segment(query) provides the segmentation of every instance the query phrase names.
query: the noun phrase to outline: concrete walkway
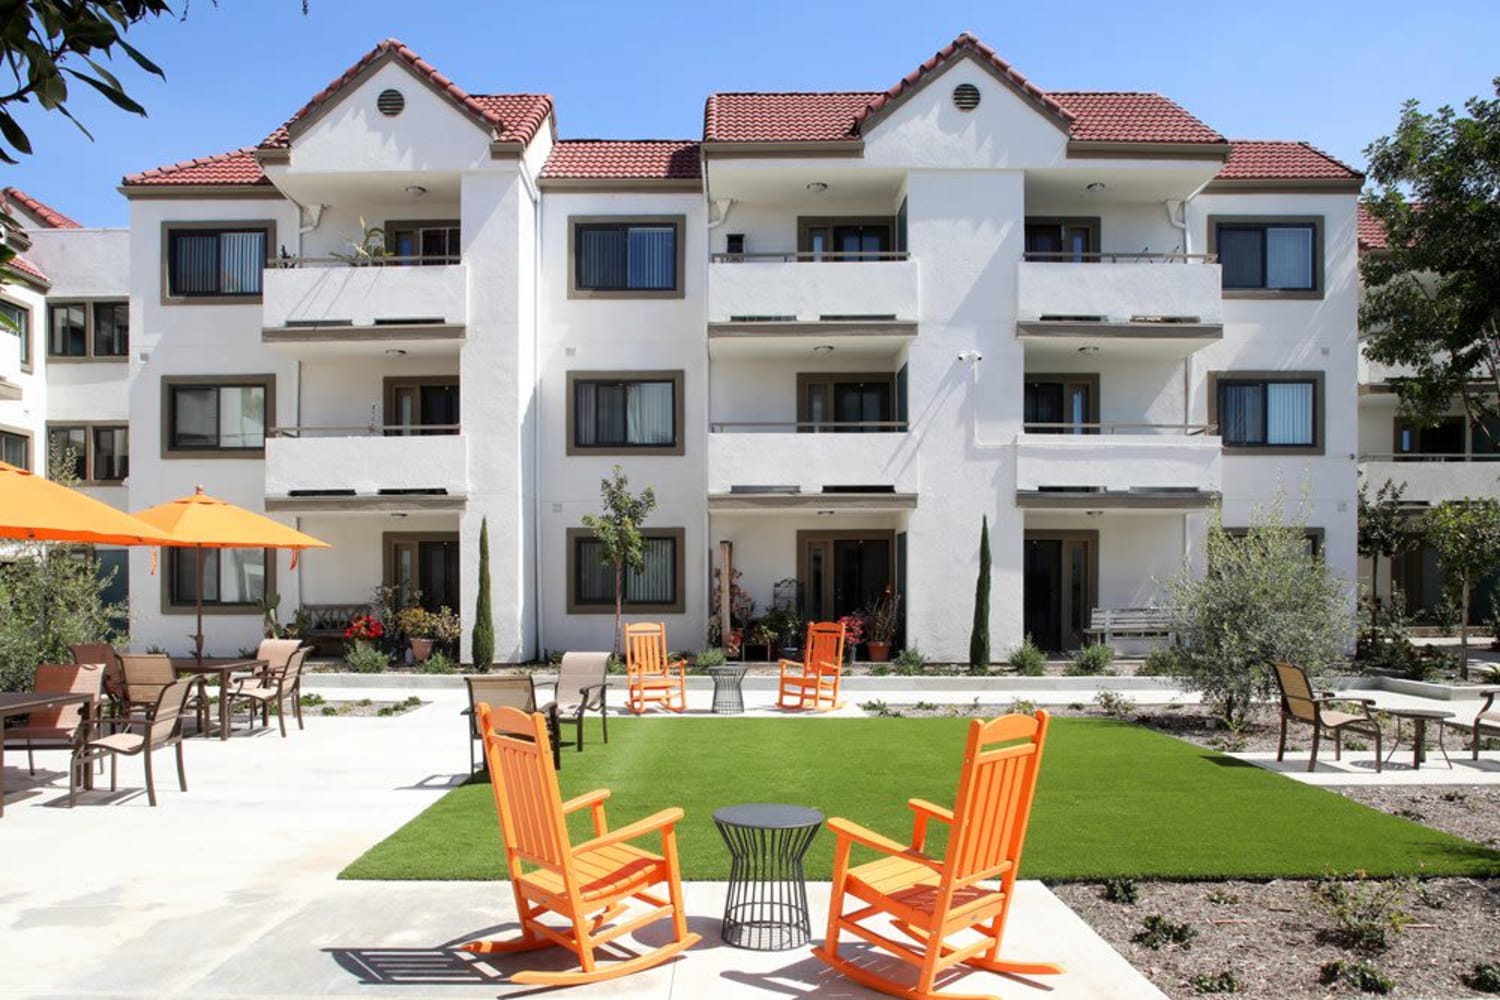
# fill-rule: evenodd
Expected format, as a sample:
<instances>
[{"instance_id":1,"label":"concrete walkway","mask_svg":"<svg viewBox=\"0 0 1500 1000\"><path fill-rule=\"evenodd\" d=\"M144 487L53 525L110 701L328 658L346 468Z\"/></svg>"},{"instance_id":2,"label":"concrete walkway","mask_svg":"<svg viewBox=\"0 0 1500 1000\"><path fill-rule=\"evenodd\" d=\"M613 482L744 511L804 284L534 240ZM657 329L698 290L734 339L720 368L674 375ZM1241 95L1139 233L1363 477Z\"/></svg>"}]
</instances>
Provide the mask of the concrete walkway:
<instances>
[{"instance_id":1,"label":"concrete walkway","mask_svg":"<svg viewBox=\"0 0 1500 1000\"><path fill-rule=\"evenodd\" d=\"M47 771L28 781L22 755L7 754L7 807L0 836L0 996L158 998L370 996L451 997L518 995L505 976L523 966L514 958L480 960L452 948L471 937L503 935L515 929L509 890L501 883L364 883L336 881L336 872L466 777L462 688L418 690L431 703L403 717L331 718L310 714L305 732L240 731L229 741L191 739L186 746L189 793L178 792L170 766L163 767L158 809L146 804L138 759L121 761L121 793L89 792L72 811L66 807L65 759L58 753L38 754ZM875 997L829 971L806 950L760 953L727 948L717 939L724 892L722 883L690 883L686 894L691 923L705 940L680 960L639 976L570 991L569 996L732 997ZM976 973L958 983L964 992L995 992L1010 1000L1163 996L1038 882L1020 885L1005 953L1061 962L1071 970L1062 977L1024 981ZM321 687L325 697L401 700L411 691ZM810 885L816 935L827 907L828 883ZM532 960L562 964L562 955L543 952ZM645 945L656 943L661 930L647 927Z\"/></svg>"}]
</instances>

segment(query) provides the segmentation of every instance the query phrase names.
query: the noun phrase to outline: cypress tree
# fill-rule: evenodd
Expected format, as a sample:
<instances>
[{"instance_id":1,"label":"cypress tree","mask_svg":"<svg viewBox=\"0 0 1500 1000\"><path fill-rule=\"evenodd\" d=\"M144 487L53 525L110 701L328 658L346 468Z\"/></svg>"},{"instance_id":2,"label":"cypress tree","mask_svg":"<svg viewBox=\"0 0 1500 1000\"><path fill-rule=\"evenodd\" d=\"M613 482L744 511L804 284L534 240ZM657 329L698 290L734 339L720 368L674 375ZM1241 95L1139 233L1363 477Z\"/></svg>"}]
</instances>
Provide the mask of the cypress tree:
<instances>
[{"instance_id":1,"label":"cypress tree","mask_svg":"<svg viewBox=\"0 0 1500 1000\"><path fill-rule=\"evenodd\" d=\"M494 630L491 599L487 521L486 517L482 522L479 543L478 594L476 602L476 611L471 640L473 662L476 669L486 669L493 663L494 649Z\"/></svg>"},{"instance_id":2,"label":"cypress tree","mask_svg":"<svg viewBox=\"0 0 1500 1000\"><path fill-rule=\"evenodd\" d=\"M977 672L987 672L990 664L990 639L989 634L991 557L986 514L983 518L979 557L980 562L976 588L973 625L970 642L969 660L971 669Z\"/></svg>"}]
</instances>

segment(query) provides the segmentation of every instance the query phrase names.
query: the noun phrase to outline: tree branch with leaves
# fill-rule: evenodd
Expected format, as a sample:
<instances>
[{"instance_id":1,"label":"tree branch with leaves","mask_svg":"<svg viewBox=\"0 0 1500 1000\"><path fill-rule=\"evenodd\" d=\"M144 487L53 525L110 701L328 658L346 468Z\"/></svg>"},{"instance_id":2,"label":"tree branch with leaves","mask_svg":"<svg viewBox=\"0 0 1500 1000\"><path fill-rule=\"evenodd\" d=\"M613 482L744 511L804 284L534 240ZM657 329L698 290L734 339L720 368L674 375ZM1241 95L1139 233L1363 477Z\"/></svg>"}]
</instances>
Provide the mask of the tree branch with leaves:
<instances>
[{"instance_id":1,"label":"tree branch with leaves","mask_svg":"<svg viewBox=\"0 0 1500 1000\"><path fill-rule=\"evenodd\" d=\"M603 515L584 515L581 522L591 530L600 544L600 562L612 570L614 586L615 612L613 651L618 655L620 644L626 569L639 574L645 569L645 541L640 529L656 504L654 489L648 485L639 495L630 493L628 479L619 465L613 467L611 476L601 480L601 494L604 510Z\"/></svg>"}]
</instances>

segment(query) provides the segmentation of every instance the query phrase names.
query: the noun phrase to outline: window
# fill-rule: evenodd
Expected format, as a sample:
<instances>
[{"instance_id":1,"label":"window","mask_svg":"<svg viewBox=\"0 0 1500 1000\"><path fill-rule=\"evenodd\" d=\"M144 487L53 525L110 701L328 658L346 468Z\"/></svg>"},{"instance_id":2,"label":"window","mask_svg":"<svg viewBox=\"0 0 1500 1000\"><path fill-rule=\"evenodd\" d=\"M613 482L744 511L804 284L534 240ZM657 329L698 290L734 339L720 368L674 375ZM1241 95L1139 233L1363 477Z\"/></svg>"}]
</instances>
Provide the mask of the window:
<instances>
[{"instance_id":1,"label":"window","mask_svg":"<svg viewBox=\"0 0 1500 1000\"><path fill-rule=\"evenodd\" d=\"M417 222L399 221L387 223L385 250L400 259L398 264L429 265L455 264L460 262L460 227L458 221L430 222Z\"/></svg>"},{"instance_id":2,"label":"window","mask_svg":"<svg viewBox=\"0 0 1500 1000\"><path fill-rule=\"evenodd\" d=\"M623 606L633 613L680 613L685 609L681 584L684 567L684 529L643 529L645 568L640 572L625 570ZM569 559L568 613L613 613L615 597L613 569L600 561L601 544L588 529L568 529Z\"/></svg>"},{"instance_id":3,"label":"window","mask_svg":"<svg viewBox=\"0 0 1500 1000\"><path fill-rule=\"evenodd\" d=\"M97 358L124 359L128 352L128 303L112 301L55 303L49 305L49 325L48 352L50 357L77 359Z\"/></svg>"},{"instance_id":4,"label":"window","mask_svg":"<svg viewBox=\"0 0 1500 1000\"><path fill-rule=\"evenodd\" d=\"M1470 426L1472 456L1480 460L1494 460L1500 457L1500 418L1493 416L1485 416Z\"/></svg>"},{"instance_id":5,"label":"window","mask_svg":"<svg viewBox=\"0 0 1500 1000\"><path fill-rule=\"evenodd\" d=\"M799 251L814 261L873 261L887 258L894 247L892 218L871 218L799 218Z\"/></svg>"},{"instance_id":6,"label":"window","mask_svg":"<svg viewBox=\"0 0 1500 1000\"><path fill-rule=\"evenodd\" d=\"M168 605L175 609L193 609L197 603L198 557L201 552L203 589L202 604L206 607L243 607L253 610L256 602L263 600L267 591L268 567L274 566L274 555L267 550L230 548L220 549L168 548L165 581L168 591Z\"/></svg>"},{"instance_id":7,"label":"window","mask_svg":"<svg viewBox=\"0 0 1500 1000\"><path fill-rule=\"evenodd\" d=\"M1305 453L1321 453L1322 373L1227 373L1213 376L1210 391L1210 422L1217 423L1225 447L1264 449L1268 451L1295 450Z\"/></svg>"},{"instance_id":8,"label":"window","mask_svg":"<svg viewBox=\"0 0 1500 1000\"><path fill-rule=\"evenodd\" d=\"M1086 262L1092 259L1089 255L1097 252L1100 220L1096 218L1081 218L1053 219L1027 218L1024 231L1025 259L1029 261L1056 262Z\"/></svg>"},{"instance_id":9,"label":"window","mask_svg":"<svg viewBox=\"0 0 1500 1000\"><path fill-rule=\"evenodd\" d=\"M55 425L48 428L49 465L54 460L61 460L71 451L73 477L83 482L104 483L120 482L128 476L128 427L121 425Z\"/></svg>"},{"instance_id":10,"label":"window","mask_svg":"<svg viewBox=\"0 0 1500 1000\"><path fill-rule=\"evenodd\" d=\"M1210 218L1211 252L1217 253L1222 271L1222 286L1227 291L1239 291L1316 294L1319 290L1321 277L1320 221L1311 219L1264 220L1216 219Z\"/></svg>"},{"instance_id":11,"label":"window","mask_svg":"<svg viewBox=\"0 0 1500 1000\"><path fill-rule=\"evenodd\" d=\"M1441 417L1436 425L1429 427L1420 427L1406 420L1398 418L1395 422L1395 449L1397 460L1462 461L1465 456L1464 430L1466 421L1462 416Z\"/></svg>"},{"instance_id":12,"label":"window","mask_svg":"<svg viewBox=\"0 0 1500 1000\"><path fill-rule=\"evenodd\" d=\"M1024 383L1023 414L1025 434L1098 434L1099 428L1086 425L1097 424L1098 376L1089 374L1052 376L1028 373Z\"/></svg>"},{"instance_id":13,"label":"window","mask_svg":"<svg viewBox=\"0 0 1500 1000\"><path fill-rule=\"evenodd\" d=\"M902 431L904 416L898 414L896 404L896 380L890 373L798 373L799 430L805 432L862 433Z\"/></svg>"},{"instance_id":14,"label":"window","mask_svg":"<svg viewBox=\"0 0 1500 1000\"><path fill-rule=\"evenodd\" d=\"M164 457L216 455L258 457L263 454L268 419L274 412L274 383L271 375L238 378L170 377L164 380Z\"/></svg>"},{"instance_id":15,"label":"window","mask_svg":"<svg viewBox=\"0 0 1500 1000\"><path fill-rule=\"evenodd\" d=\"M1307 556L1314 558L1322 556L1324 547L1325 529L1321 527L1306 527L1303 531L1303 541ZM1237 539L1244 539L1248 537L1251 529L1244 527L1229 527L1225 526L1224 531L1227 536Z\"/></svg>"},{"instance_id":16,"label":"window","mask_svg":"<svg viewBox=\"0 0 1500 1000\"><path fill-rule=\"evenodd\" d=\"M460 390L458 377L433 376L431 377L389 378L385 380L386 402L386 434L392 436L406 435L459 434L460 416Z\"/></svg>"},{"instance_id":17,"label":"window","mask_svg":"<svg viewBox=\"0 0 1500 1000\"><path fill-rule=\"evenodd\" d=\"M682 217L658 218L625 218L592 217L572 220L570 254L571 296L682 297L681 274L683 264Z\"/></svg>"},{"instance_id":18,"label":"window","mask_svg":"<svg viewBox=\"0 0 1500 1000\"><path fill-rule=\"evenodd\" d=\"M263 270L266 266L270 228L268 223L236 226L180 227L166 230L167 297L187 300L238 299L261 296Z\"/></svg>"},{"instance_id":19,"label":"window","mask_svg":"<svg viewBox=\"0 0 1500 1000\"><path fill-rule=\"evenodd\" d=\"M48 427L48 459L49 469L55 464L71 463L69 474L72 479L83 481L88 479L87 447L88 435L86 427ZM52 470L54 474L60 470Z\"/></svg>"},{"instance_id":20,"label":"window","mask_svg":"<svg viewBox=\"0 0 1500 1000\"><path fill-rule=\"evenodd\" d=\"M30 470L31 466L30 455L30 436L20 433L0 430L0 460L22 469Z\"/></svg>"},{"instance_id":21,"label":"window","mask_svg":"<svg viewBox=\"0 0 1500 1000\"><path fill-rule=\"evenodd\" d=\"M570 372L568 376L568 454L610 454L617 453L671 455L683 455L681 427L683 418L682 371Z\"/></svg>"},{"instance_id":22,"label":"window","mask_svg":"<svg viewBox=\"0 0 1500 1000\"><path fill-rule=\"evenodd\" d=\"M19 338L20 344L19 358L22 369L30 370L32 362L31 355L30 310L11 302L0 299L0 316L4 319L6 328Z\"/></svg>"}]
</instances>

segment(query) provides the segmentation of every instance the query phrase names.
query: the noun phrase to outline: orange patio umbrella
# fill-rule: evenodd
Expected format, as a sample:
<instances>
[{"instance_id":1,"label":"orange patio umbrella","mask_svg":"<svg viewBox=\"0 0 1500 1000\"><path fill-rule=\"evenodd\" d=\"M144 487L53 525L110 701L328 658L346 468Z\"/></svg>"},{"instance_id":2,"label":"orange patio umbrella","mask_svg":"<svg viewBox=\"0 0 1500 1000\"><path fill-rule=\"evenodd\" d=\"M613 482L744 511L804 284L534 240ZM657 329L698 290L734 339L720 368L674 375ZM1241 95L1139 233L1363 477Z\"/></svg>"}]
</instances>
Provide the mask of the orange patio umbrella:
<instances>
[{"instance_id":1,"label":"orange patio umbrella","mask_svg":"<svg viewBox=\"0 0 1500 1000\"><path fill-rule=\"evenodd\" d=\"M169 545L195 548L197 582L196 591L197 613L196 656L201 661L203 652L202 602L203 582L202 549L207 548L272 548L293 550L293 569L298 553L305 548L328 548L329 544L264 516L207 495L198 487L193 495L177 499L136 513L135 517L149 525L166 533Z\"/></svg>"},{"instance_id":2,"label":"orange patio umbrella","mask_svg":"<svg viewBox=\"0 0 1500 1000\"><path fill-rule=\"evenodd\" d=\"M0 462L0 538L129 546L169 544L172 540L169 533L84 494L7 463Z\"/></svg>"}]
</instances>

